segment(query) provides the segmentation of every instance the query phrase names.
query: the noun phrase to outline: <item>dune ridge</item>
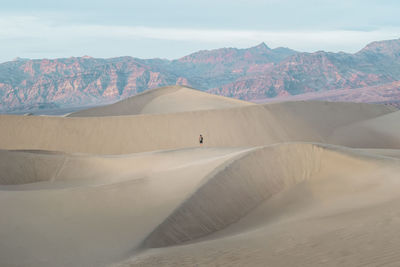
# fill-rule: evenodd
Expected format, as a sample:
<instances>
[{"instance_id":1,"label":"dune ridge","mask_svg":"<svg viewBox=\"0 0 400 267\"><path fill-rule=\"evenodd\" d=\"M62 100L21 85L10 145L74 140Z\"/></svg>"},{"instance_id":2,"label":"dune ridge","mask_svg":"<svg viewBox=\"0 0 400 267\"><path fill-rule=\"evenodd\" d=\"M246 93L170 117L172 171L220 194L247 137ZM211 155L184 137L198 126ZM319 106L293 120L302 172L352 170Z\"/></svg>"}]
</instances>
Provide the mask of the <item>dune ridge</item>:
<instances>
[{"instance_id":1,"label":"dune ridge","mask_svg":"<svg viewBox=\"0 0 400 267\"><path fill-rule=\"evenodd\" d=\"M125 154L148 151L172 149L197 146L199 133L205 137L205 144L209 147L225 147L258 146L290 141L299 141L329 143L340 145L344 143L351 147L379 148L384 143L385 147L400 148L400 142L398 138L387 140L384 135L376 135L376 140L361 143L355 138L343 136L346 140L331 138L335 130L341 127L391 113L398 109L381 105L353 103L303 102L290 102L281 104L254 105L245 107L224 109L187 112L172 114L154 114L130 116L66 118L62 117L26 116L0 115L0 148L9 150L16 149L32 149L56 151L62 151L70 153L111 154ZM358 134L360 141L363 135L368 133L361 131Z\"/></svg>"},{"instance_id":2,"label":"dune ridge","mask_svg":"<svg viewBox=\"0 0 400 267\"><path fill-rule=\"evenodd\" d=\"M358 162L367 161L379 161L380 158L337 147L310 143L289 143L263 147L241 154L239 158L233 158L217 168L205 178L206 182L192 194L190 198L181 204L144 242L144 247L161 247L175 245L202 237L218 231L239 220L262 202L274 195L298 184L314 178L318 172L322 172L321 168L326 168L327 162L343 157L342 161Z\"/></svg>"},{"instance_id":3,"label":"dune ridge","mask_svg":"<svg viewBox=\"0 0 400 267\"><path fill-rule=\"evenodd\" d=\"M200 183L205 175L231 157L249 150L248 148L218 149L201 149L197 148L125 155L100 157L92 156L69 155L70 163L65 165L60 171L57 179L45 181L29 181L25 183L10 185L0 185L0 209L2 213L0 220L0 247L0 265L35 266L103 266L123 258L137 248L144 239L186 196L194 188ZM24 153L12 152L17 160L29 164L29 160Z\"/></svg>"},{"instance_id":4,"label":"dune ridge","mask_svg":"<svg viewBox=\"0 0 400 267\"><path fill-rule=\"evenodd\" d=\"M82 168L77 177L74 164L66 165L58 178L47 182L53 186L46 185L44 181L30 181L38 187L29 187L33 184L20 184L10 189L7 185L0 186L0 199L7 197L13 204L13 209L6 208L7 202L3 201L0 207L6 220L0 220L0 233L3 237L2 241L3 253L0 253L2 264L17 262L23 265L36 266L52 266L59 263L72 266L106 265L113 261L123 260L132 250L179 245L191 241L206 238L237 224L264 203L268 203L270 199L298 185L318 180L326 180L331 175L347 173L348 169L356 167L364 172L398 165L398 160L373 155L345 148L309 143L288 143L264 147L233 149L202 148L140 153L127 156L101 156L102 163L97 162L90 167L83 165L89 172ZM36 231L46 229L48 236L57 235L59 239L56 243L43 240L33 232L29 232L28 224L36 224ZM90 179L96 180L103 179L101 184L82 183L83 177L92 170L97 174ZM73 161L90 160L99 156L81 155L68 155ZM77 187L56 186L69 179L80 181ZM27 155L32 153L11 151L11 154L29 162ZM78 255L74 254L88 245L94 250L88 255ZM33 249L30 242L16 241L28 234L38 247ZM57 203L68 203L63 209L64 216L58 219ZM95 240L106 240L124 245L109 249L107 242L99 243ZM45 218L49 221L44 223L40 215L48 209L52 210L54 214ZM129 166L126 170L128 175L123 179L116 179L124 171L119 166ZM59 153L39 153L43 156L59 158ZM363 188L365 182L361 179L354 182L357 187ZM342 181L331 178L336 187L341 187ZM9 249L16 245L21 248L17 254ZM109 223L111 213L120 221ZM62 229L75 229L72 232L56 233ZM175 186L169 190L165 188L172 180ZM49 198L53 200L56 206L45 204ZM85 240L89 235L97 235L93 241ZM126 213L128 207L135 208L135 213ZM70 219L78 222L73 228L69 224ZM38 260L37 255L43 259L44 255L53 255L45 260ZM97 227L89 228L93 221L97 221ZM35 251L35 257L29 256L28 251ZM31 212L28 216L24 211L28 206ZM27 229L20 233L10 229ZM336 166L347 166L345 172ZM147 194L147 200L138 200ZM153 164L159 165L156 169L151 168ZM108 166L113 166L114 170L108 170ZM25 220L15 221L22 216ZM19 252L26 256L21 259ZM99 209L97 205L106 205ZM246 231L245 226L239 231ZM119 234L124 229L124 235ZM142 166L147 162L149 166ZM171 200L171 193L175 196ZM167 164L161 164L167 160ZM107 161L113 162L107 165ZM62 255L58 251L64 251Z\"/></svg>"},{"instance_id":5,"label":"dune ridge","mask_svg":"<svg viewBox=\"0 0 400 267\"><path fill-rule=\"evenodd\" d=\"M400 110L395 112L386 114L382 116L361 121L353 124L340 127L333 132L331 139L334 142L338 142L344 145L355 144L353 145L359 146L363 144L371 143L375 144L373 148L384 148L388 149L395 148L391 144L398 142L400 139L400 124L398 123L400 120ZM357 133L362 133L361 135Z\"/></svg>"},{"instance_id":6,"label":"dune ridge","mask_svg":"<svg viewBox=\"0 0 400 267\"><path fill-rule=\"evenodd\" d=\"M311 144L294 144L289 146L290 150L286 145L262 148L257 149L233 159L216 169L205 178L206 183L202 186L157 228L147 239L144 243L144 247L158 247L174 245L208 235L224 228L228 225L235 222L254 208L262 201L281 191L287 186L307 179L318 170L321 151L319 147ZM268 170L272 166L276 166L273 171ZM289 152L291 154L285 158L284 154ZM307 156L312 158L300 160Z\"/></svg>"},{"instance_id":7,"label":"dune ridge","mask_svg":"<svg viewBox=\"0 0 400 267\"><path fill-rule=\"evenodd\" d=\"M225 97L221 96L213 95L185 86L168 86L149 90L134 96L110 105L92 108L75 112L68 115L68 117L88 117L113 116L147 114L167 113L171 113L200 110L217 109L254 105L253 103Z\"/></svg>"},{"instance_id":8,"label":"dune ridge","mask_svg":"<svg viewBox=\"0 0 400 267\"><path fill-rule=\"evenodd\" d=\"M294 248L288 247L279 256L271 252L271 247L275 247L274 242L279 242L276 246L284 246L284 242L279 240L279 235L284 236L287 229L296 229L296 223L308 232L307 223L314 226L314 221L331 216L339 220L335 227L346 228L346 222L340 223L341 214L358 214L359 210L372 209L376 206L386 207L387 203L399 202L395 187L397 183L395 173L400 169L399 160L376 156L347 148L308 143L292 143L269 146L250 151L216 168L195 191L164 220L146 239L141 246L146 249L131 259L116 266L150 266L158 263L163 266L170 266L178 264L185 266L191 266L189 259L201 265L212 259L213 264L231 264L235 266L246 264L261 265L267 261L279 262L284 265L291 262L283 260L294 258L291 254ZM332 266L339 263L351 267L351 259L337 257ZM347 249L347 245L355 246L363 244L363 239L356 239L358 243L335 243ZM364 231L368 231L373 220L369 217L360 228ZM306 264L312 258L302 257L297 260L297 264ZM323 228L315 226L315 235L325 235ZM275 233L273 241L268 242L268 236ZM325 251L321 244L322 249L319 253L326 255L329 251ZM375 178L377 173L380 177L379 182ZM310 263L317 266L318 262ZM380 253L371 253L376 256ZM285 225L282 230L281 224Z\"/></svg>"}]
</instances>

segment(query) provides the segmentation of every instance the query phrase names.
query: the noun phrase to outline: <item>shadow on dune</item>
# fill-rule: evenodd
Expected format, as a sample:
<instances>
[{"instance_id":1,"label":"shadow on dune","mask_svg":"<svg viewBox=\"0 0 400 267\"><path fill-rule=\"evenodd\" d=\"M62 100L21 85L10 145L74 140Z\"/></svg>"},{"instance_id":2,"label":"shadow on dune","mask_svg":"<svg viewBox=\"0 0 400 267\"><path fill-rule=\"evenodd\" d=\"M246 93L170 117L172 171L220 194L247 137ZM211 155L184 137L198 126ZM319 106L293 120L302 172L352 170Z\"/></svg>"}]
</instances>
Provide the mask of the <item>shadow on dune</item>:
<instances>
[{"instance_id":1,"label":"shadow on dune","mask_svg":"<svg viewBox=\"0 0 400 267\"><path fill-rule=\"evenodd\" d=\"M217 168L205 178L205 182L164 221L151 233L143 243L143 247L151 248L175 245L200 238L225 228L231 224L237 222L261 203L272 196L310 179L323 179L325 175L320 173L327 172L332 176L339 175L343 168L347 169L360 164L368 167L372 161L385 162L385 160L339 147L307 143L290 143L259 148L233 159Z\"/></svg>"}]
</instances>

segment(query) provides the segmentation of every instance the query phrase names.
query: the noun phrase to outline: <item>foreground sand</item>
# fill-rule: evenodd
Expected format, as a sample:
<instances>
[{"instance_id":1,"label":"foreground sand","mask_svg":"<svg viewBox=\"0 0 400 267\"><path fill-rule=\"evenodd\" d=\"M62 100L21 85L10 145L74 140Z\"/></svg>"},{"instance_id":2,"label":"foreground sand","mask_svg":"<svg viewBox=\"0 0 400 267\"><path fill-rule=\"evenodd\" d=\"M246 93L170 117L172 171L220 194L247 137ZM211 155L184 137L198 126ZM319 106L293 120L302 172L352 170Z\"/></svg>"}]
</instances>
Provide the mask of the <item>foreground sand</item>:
<instances>
[{"instance_id":1,"label":"foreground sand","mask_svg":"<svg viewBox=\"0 0 400 267\"><path fill-rule=\"evenodd\" d=\"M399 246L400 214L397 208L400 204L400 154L399 111L382 105L317 102L298 102L258 105L216 97L179 87L169 87L133 98L118 108L121 103L108 107L83 111L74 118L64 117L0 116L0 266L381 266L400 266ZM198 147L196 141L200 132L205 136L206 146ZM136 110L129 108L133 103L141 103ZM195 106L196 111L187 111L190 106ZM128 114L115 114L122 110ZM182 103L187 98L189 105Z\"/></svg>"}]
</instances>

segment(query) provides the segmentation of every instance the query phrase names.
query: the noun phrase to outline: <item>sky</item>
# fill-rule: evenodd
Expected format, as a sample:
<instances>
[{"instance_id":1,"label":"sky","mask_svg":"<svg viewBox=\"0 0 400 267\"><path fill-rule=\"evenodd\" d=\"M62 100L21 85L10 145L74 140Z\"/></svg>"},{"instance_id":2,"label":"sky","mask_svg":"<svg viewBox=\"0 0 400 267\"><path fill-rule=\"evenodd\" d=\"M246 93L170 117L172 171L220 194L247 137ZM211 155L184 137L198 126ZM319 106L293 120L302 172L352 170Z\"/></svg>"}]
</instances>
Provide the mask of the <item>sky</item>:
<instances>
[{"instance_id":1,"label":"sky","mask_svg":"<svg viewBox=\"0 0 400 267\"><path fill-rule=\"evenodd\" d=\"M400 38L400 0L235 0L129 0L56 0L11 0L0 0L0 62L10 61L17 57L26 58L54 58L89 55L88 56L105 58L121 56L130 56L142 58L160 58L175 59L199 50L227 47L247 48L265 42L270 48L287 47L300 51L311 52L322 50L334 52L342 51L352 53L356 52L372 41L395 39Z\"/></svg>"}]
</instances>

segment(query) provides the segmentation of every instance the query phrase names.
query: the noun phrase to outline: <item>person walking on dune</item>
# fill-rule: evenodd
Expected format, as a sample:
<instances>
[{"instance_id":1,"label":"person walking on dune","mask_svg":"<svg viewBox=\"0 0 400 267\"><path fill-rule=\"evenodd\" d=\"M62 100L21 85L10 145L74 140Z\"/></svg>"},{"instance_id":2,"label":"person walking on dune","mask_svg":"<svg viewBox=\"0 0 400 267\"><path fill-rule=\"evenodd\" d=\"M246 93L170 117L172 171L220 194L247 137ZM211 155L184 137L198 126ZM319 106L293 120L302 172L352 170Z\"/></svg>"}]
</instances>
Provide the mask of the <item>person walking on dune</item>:
<instances>
[{"instance_id":1,"label":"person walking on dune","mask_svg":"<svg viewBox=\"0 0 400 267\"><path fill-rule=\"evenodd\" d=\"M200 146L204 145L203 144L203 138L202 134L200 134L199 139Z\"/></svg>"}]
</instances>

